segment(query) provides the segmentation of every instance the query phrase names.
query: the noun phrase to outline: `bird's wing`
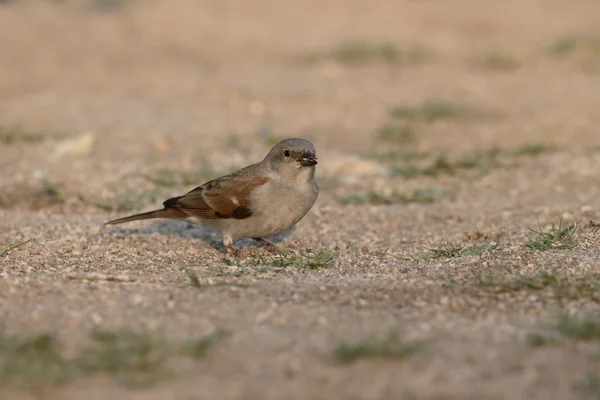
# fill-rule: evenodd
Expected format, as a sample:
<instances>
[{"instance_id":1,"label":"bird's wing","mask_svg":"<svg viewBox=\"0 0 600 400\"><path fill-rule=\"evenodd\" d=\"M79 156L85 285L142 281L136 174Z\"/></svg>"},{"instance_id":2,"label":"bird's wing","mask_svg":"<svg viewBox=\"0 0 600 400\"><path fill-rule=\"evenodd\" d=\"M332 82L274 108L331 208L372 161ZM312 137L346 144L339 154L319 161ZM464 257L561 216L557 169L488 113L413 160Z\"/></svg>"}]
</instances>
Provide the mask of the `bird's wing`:
<instances>
[{"instance_id":1,"label":"bird's wing","mask_svg":"<svg viewBox=\"0 0 600 400\"><path fill-rule=\"evenodd\" d=\"M214 180L206 183L196 188L184 195L170 199L164 202L164 207L178 209L191 216L204 219L230 218L239 219L244 219L249 217L254 213L249 203L251 191L269 181L267 177L253 177L241 170L237 172Z\"/></svg>"}]
</instances>

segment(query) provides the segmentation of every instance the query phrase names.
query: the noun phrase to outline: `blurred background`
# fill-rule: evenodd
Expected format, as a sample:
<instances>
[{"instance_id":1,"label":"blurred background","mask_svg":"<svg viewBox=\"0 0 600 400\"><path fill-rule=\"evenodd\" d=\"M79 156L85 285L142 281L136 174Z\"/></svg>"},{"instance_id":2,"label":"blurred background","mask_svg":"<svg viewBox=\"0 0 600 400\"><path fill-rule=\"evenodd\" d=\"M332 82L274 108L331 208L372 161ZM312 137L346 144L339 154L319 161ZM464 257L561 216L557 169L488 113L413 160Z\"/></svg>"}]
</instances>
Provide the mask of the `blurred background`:
<instances>
[{"instance_id":1,"label":"blurred background","mask_svg":"<svg viewBox=\"0 0 600 400\"><path fill-rule=\"evenodd\" d=\"M270 146L281 138L299 136L314 141L320 159L319 178L322 187L347 202L360 201L351 193L384 187L410 187L410 178L423 177L444 183L458 173L483 173L499 166L510 167L521 156L534 156L559 149L596 149L600 144L600 3L596 0L505 0L402 0L236 0L14 0L0 2L0 185L0 208L68 207L93 212L130 211L244 165L261 159Z\"/></svg>"}]
</instances>

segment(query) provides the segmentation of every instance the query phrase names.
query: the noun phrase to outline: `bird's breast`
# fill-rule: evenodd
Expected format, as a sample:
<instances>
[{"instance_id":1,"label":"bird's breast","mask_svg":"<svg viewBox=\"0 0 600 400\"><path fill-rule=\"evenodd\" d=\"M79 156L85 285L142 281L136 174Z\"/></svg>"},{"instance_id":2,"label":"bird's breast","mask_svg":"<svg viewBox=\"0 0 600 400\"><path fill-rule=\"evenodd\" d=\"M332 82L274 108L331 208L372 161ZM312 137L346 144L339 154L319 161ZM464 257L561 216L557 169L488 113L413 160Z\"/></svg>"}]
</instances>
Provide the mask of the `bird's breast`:
<instances>
[{"instance_id":1,"label":"bird's breast","mask_svg":"<svg viewBox=\"0 0 600 400\"><path fill-rule=\"evenodd\" d=\"M282 232L288 229L302 219L314 204L318 196L318 189L314 181L299 185L292 185L271 180L268 183L256 189L251 198L251 207L255 213L257 219L260 219L266 230Z\"/></svg>"}]
</instances>

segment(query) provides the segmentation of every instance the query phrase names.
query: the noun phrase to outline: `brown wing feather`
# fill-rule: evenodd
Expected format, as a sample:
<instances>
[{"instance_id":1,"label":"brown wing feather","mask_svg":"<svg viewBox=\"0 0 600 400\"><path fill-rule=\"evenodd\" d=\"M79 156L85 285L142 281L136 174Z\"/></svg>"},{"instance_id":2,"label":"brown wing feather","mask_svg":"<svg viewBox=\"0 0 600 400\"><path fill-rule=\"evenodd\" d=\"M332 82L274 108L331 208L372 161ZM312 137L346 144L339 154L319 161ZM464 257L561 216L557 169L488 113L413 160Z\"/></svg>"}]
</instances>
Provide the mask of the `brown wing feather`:
<instances>
[{"instance_id":1,"label":"brown wing feather","mask_svg":"<svg viewBox=\"0 0 600 400\"><path fill-rule=\"evenodd\" d=\"M252 215L252 211L249 203L251 191L257 187L265 184L269 179L265 177L260 177L250 178L244 170L243 170L238 172L206 183L196 188L184 195L167 200L163 205L167 208L174 208L182 211L191 216L205 219L228 218L244 219Z\"/></svg>"}]
</instances>

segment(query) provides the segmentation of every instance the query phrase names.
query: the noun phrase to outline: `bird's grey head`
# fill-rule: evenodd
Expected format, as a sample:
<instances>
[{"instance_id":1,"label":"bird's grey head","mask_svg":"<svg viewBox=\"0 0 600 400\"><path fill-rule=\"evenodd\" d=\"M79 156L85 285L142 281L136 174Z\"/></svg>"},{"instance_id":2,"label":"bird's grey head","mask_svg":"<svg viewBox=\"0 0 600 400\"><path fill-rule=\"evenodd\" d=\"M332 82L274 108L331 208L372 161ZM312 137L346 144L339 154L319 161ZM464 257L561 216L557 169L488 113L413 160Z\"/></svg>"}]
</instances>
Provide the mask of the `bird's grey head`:
<instances>
[{"instance_id":1,"label":"bird's grey head","mask_svg":"<svg viewBox=\"0 0 600 400\"><path fill-rule=\"evenodd\" d=\"M317 163L317 160L314 146L310 141L299 138L290 138L281 141L274 146L265 157L265 161L270 169L283 173L296 174L300 171L306 171L312 177L314 174L314 167Z\"/></svg>"}]
</instances>

